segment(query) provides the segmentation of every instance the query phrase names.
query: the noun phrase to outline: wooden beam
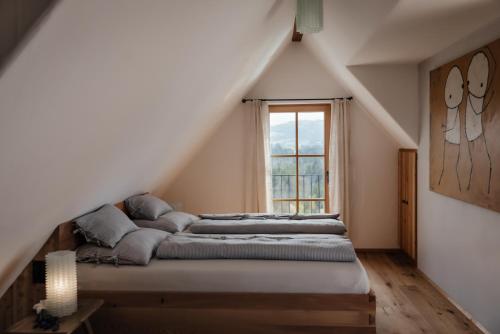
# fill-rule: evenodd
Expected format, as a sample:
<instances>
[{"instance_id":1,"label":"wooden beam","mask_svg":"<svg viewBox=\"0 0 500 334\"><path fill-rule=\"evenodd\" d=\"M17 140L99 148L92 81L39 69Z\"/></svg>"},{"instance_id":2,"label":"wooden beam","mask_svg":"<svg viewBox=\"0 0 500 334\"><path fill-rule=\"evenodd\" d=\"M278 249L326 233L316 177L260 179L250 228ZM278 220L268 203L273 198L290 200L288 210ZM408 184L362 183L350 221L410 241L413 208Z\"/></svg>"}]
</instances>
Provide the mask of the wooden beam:
<instances>
[{"instance_id":1,"label":"wooden beam","mask_svg":"<svg viewBox=\"0 0 500 334\"><path fill-rule=\"evenodd\" d=\"M294 42L300 42L302 39L303 34L297 31L296 28L296 23L294 20L294 27L293 31L292 40Z\"/></svg>"}]
</instances>

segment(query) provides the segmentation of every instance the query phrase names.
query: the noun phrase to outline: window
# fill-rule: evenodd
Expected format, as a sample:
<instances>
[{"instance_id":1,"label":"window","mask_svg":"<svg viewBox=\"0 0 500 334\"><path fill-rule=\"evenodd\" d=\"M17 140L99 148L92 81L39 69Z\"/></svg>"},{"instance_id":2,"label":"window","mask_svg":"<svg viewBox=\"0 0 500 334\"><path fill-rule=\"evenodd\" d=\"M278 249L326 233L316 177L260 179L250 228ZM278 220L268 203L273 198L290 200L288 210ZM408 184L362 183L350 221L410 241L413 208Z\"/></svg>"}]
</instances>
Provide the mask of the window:
<instances>
[{"instance_id":1,"label":"window","mask_svg":"<svg viewBox=\"0 0 500 334\"><path fill-rule=\"evenodd\" d=\"M328 163L330 120L330 104L313 104L311 105L275 105L269 106L272 177L272 189L273 211L277 213L323 213L329 211L328 190Z\"/></svg>"}]
</instances>

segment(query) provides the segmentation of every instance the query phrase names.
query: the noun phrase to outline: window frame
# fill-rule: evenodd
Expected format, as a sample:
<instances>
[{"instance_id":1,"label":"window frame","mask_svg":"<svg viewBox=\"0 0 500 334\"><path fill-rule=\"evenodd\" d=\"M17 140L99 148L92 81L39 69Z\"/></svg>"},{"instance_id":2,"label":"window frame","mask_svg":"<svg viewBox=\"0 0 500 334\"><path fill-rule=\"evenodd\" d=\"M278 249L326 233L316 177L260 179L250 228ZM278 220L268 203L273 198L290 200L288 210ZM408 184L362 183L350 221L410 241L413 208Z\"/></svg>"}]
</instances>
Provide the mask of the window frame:
<instances>
[{"instance_id":1,"label":"window frame","mask_svg":"<svg viewBox=\"0 0 500 334\"><path fill-rule=\"evenodd\" d=\"M297 214L299 211L299 206L300 202L324 202L325 213L330 212L329 197L329 159L330 139L331 105L323 103L317 104L279 104L269 105L269 114L276 113L295 113L295 154L270 154L270 158L295 158L296 168L295 198L271 198L272 202L281 202L286 201L291 202L295 201ZM299 154L299 122L298 118L299 112L324 112L324 150L323 154ZM299 198L300 187L299 184L299 158L304 157L324 157L324 198Z\"/></svg>"}]
</instances>

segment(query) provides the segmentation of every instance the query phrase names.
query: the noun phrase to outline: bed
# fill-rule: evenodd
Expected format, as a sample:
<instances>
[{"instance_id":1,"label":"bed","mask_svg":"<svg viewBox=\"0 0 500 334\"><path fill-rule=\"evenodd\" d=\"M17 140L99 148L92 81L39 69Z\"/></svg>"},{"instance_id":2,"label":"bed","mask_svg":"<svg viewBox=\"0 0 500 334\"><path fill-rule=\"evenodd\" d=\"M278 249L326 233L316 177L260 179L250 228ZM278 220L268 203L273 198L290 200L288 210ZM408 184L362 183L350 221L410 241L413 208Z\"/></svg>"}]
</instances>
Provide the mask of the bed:
<instances>
[{"instance_id":1,"label":"bed","mask_svg":"<svg viewBox=\"0 0 500 334\"><path fill-rule=\"evenodd\" d=\"M359 260L355 262L319 262L297 261L249 260L165 260L153 259L148 266L117 266L101 264L83 263L78 263L78 281L79 291L127 291L150 292L160 291L169 292L201 292L284 293L334 293L367 294L370 289L367 275Z\"/></svg>"},{"instance_id":2,"label":"bed","mask_svg":"<svg viewBox=\"0 0 500 334\"><path fill-rule=\"evenodd\" d=\"M106 304L92 319L97 333L375 333L375 297L370 289L365 270L359 260L351 262L246 260L154 260L146 267L78 263L79 298L103 298ZM81 242L72 232L73 228L70 222L58 227L58 249L75 249ZM123 210L123 203L116 205Z\"/></svg>"}]
</instances>

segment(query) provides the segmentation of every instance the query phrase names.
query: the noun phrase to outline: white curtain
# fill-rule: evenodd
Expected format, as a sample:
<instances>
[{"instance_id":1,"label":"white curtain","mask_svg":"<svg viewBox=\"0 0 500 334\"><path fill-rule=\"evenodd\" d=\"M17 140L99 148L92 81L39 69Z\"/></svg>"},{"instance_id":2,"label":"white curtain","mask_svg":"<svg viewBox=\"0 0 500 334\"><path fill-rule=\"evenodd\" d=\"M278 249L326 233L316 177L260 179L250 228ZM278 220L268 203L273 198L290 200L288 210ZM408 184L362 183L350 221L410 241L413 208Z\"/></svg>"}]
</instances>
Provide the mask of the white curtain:
<instances>
[{"instance_id":1,"label":"white curtain","mask_svg":"<svg viewBox=\"0 0 500 334\"><path fill-rule=\"evenodd\" d=\"M270 150L269 133L269 112L268 104L264 102L256 100L257 101L249 101L245 103L245 109L247 125L247 152L245 152L246 162L244 199L245 197L244 212L272 212L271 179Z\"/></svg>"},{"instance_id":2,"label":"white curtain","mask_svg":"<svg viewBox=\"0 0 500 334\"><path fill-rule=\"evenodd\" d=\"M349 102L346 98L341 100L335 100L331 105L331 121L330 138L329 169L330 178L329 187L330 209L332 213L340 213L340 218L346 226L349 234L350 213L349 188L349 112L348 110Z\"/></svg>"}]
</instances>

